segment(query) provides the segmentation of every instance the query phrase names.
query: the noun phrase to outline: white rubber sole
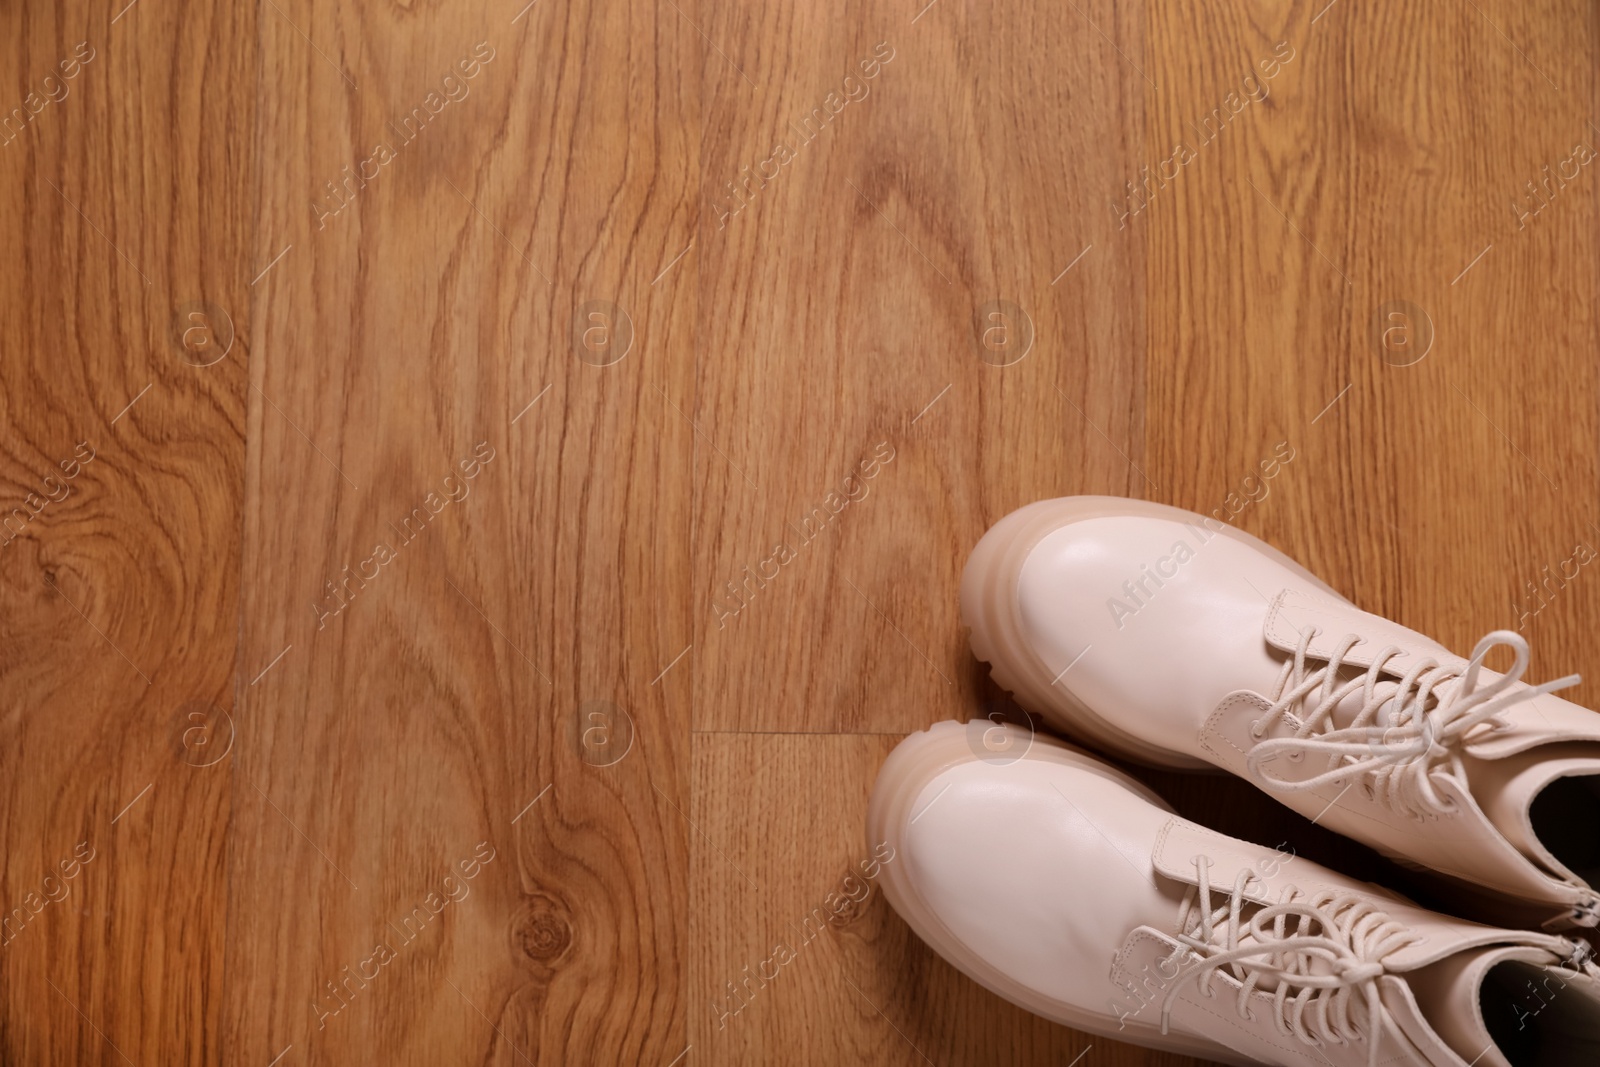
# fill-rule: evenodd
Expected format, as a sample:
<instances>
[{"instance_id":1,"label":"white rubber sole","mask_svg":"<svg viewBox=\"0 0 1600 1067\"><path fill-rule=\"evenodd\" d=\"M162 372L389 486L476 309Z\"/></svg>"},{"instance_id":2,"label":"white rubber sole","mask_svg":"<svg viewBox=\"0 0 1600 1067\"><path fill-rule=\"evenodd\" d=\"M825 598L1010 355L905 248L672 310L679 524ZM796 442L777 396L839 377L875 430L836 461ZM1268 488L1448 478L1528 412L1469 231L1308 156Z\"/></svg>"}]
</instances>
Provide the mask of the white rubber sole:
<instances>
[{"instance_id":1,"label":"white rubber sole","mask_svg":"<svg viewBox=\"0 0 1600 1067\"><path fill-rule=\"evenodd\" d=\"M889 902L916 934L950 964L995 994L1040 1016L1089 1034L1243 1067L1253 1062L1218 1044L1184 1034L1162 1034L1158 1025L1134 1019L1119 1027L1115 1016L1082 1009L1036 992L999 971L965 946L942 922L921 895L905 861L904 830L922 813L910 810L927 784L949 767L977 759L970 744L967 724L948 720L911 735L896 748L883 766L872 794L867 823L869 849L888 843L896 859L881 865L880 884ZM1149 788L1094 756L1053 738L1030 736L1023 728L1008 724L1002 727L1015 735L1019 744L1028 746L1020 758L1049 760L1072 765L1112 780L1142 799L1170 812L1170 806ZM1111 960L1088 961L1062 958L1061 966L1109 968Z\"/></svg>"},{"instance_id":2,"label":"white rubber sole","mask_svg":"<svg viewBox=\"0 0 1600 1067\"><path fill-rule=\"evenodd\" d=\"M1140 763L1180 770L1215 770L1212 765L1200 759L1144 743L1081 702L1066 685L1056 683L1025 637L1017 601L1018 581L1025 560L1044 537L1070 523L1100 517L1142 516L1200 525L1205 517L1179 508L1134 499L1100 496L1077 496L1040 501L1014 511L995 524L976 545L964 569L960 591L961 620L969 631L974 656L990 665L993 680L1052 727L1103 750ZM1294 560L1259 539L1227 525L1216 533L1243 543L1287 567L1342 603L1348 600Z\"/></svg>"}]
</instances>

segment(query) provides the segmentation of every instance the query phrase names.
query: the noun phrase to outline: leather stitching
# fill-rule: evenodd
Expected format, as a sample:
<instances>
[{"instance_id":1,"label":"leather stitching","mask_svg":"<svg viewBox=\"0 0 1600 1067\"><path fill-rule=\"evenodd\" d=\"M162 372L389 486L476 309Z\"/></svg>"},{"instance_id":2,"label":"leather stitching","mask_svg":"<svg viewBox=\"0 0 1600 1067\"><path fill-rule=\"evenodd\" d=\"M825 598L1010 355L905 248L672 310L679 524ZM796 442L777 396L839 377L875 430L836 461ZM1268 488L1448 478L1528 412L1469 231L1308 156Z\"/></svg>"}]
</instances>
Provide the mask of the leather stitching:
<instances>
[{"instance_id":1,"label":"leather stitching","mask_svg":"<svg viewBox=\"0 0 1600 1067\"><path fill-rule=\"evenodd\" d=\"M1202 729L1200 740L1201 747L1221 759L1227 758L1211 744L1213 734L1242 756L1247 756L1247 752L1239 747L1221 731L1219 724L1237 705L1256 702L1253 695L1243 692L1237 692L1225 698L1207 720Z\"/></svg>"},{"instance_id":2,"label":"leather stitching","mask_svg":"<svg viewBox=\"0 0 1600 1067\"><path fill-rule=\"evenodd\" d=\"M1365 630L1379 635L1379 641L1367 636L1356 645L1356 649L1366 648L1369 656L1385 645L1420 645L1416 649L1399 653L1389 661L1396 665L1413 663L1418 657L1431 658L1446 666L1463 666L1469 661L1447 650L1427 647L1438 644L1418 632L1356 608L1344 609L1328 606L1285 588L1269 610L1263 633L1269 643L1294 647L1300 634L1286 618L1284 610L1292 599L1296 615L1319 625L1321 631L1310 646L1310 653L1318 658L1326 658L1332 648L1326 623L1337 623L1353 615L1361 620ZM1353 649L1352 656L1356 662L1371 662Z\"/></svg>"},{"instance_id":3,"label":"leather stitching","mask_svg":"<svg viewBox=\"0 0 1600 1067\"><path fill-rule=\"evenodd\" d=\"M1158 833L1153 849L1152 858L1159 857L1162 853L1164 846L1172 828L1178 820L1174 817L1170 817Z\"/></svg>"}]
</instances>

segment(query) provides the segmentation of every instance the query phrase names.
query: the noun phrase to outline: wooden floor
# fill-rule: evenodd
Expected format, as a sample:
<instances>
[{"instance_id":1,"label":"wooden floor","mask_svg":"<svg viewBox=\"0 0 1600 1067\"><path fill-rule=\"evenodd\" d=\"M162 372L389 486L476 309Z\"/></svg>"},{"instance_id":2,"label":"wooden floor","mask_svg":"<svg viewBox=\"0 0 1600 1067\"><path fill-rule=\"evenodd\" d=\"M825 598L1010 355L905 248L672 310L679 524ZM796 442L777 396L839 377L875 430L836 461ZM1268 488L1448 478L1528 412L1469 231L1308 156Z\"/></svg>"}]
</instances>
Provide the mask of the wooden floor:
<instances>
[{"instance_id":1,"label":"wooden floor","mask_svg":"<svg viewBox=\"0 0 1600 1067\"><path fill-rule=\"evenodd\" d=\"M865 801L880 762L906 732L1005 705L966 647L954 603L963 558L988 524L1033 499L1083 492L1139 496L1217 514L1295 554L1358 602L1466 649L1487 629L1520 626L1535 642L1535 674L1600 673L1600 577L1584 568L1600 541L1597 12L1581 0L1468 0L1443 4L913 0L884 4L578 0L359 3L63 2L0 11L0 512L3 899L0 1063L43 1064L1133 1064L1181 1062L1045 1023L986 993L921 945L863 878ZM1230 781L1167 775L1148 779L1220 827L1395 875Z\"/></svg>"}]
</instances>

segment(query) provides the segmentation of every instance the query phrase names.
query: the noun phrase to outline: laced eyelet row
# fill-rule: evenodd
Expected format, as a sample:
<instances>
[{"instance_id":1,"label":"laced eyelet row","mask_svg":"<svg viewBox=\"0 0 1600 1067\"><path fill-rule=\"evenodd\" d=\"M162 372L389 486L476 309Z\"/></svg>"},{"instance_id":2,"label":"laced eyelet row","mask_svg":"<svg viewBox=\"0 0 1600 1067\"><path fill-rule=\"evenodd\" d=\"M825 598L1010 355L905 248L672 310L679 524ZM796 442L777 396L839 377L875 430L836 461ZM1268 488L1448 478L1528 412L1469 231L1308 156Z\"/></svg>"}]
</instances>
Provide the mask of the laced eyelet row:
<instances>
[{"instance_id":1,"label":"laced eyelet row","mask_svg":"<svg viewBox=\"0 0 1600 1067\"><path fill-rule=\"evenodd\" d=\"M1339 681L1347 657L1364 639L1353 633L1315 653L1310 650L1320 630L1313 626L1302 630L1293 658L1284 664L1269 707L1249 725L1252 746L1247 756L1246 773L1267 791L1319 791L1359 781L1368 802L1384 804L1420 824L1457 813L1451 790L1465 790L1464 745L1483 725L1493 732L1513 728L1501 714L1518 704L1578 683L1576 675L1531 687L1520 681L1530 659L1526 640L1512 631L1493 631L1478 642L1471 660L1463 665L1445 665L1432 658L1390 644L1363 658L1368 665L1364 674ZM1509 671L1480 686L1477 680L1485 657L1497 646L1510 646L1517 658ZM1327 758L1327 769L1305 776L1298 772L1282 778L1270 773L1269 763L1281 755L1288 764L1302 764L1307 756ZM1363 705L1346 725L1334 726L1334 709L1358 693ZM1406 664L1403 676L1398 665L1386 673L1390 661Z\"/></svg>"},{"instance_id":2,"label":"laced eyelet row","mask_svg":"<svg viewBox=\"0 0 1600 1067\"><path fill-rule=\"evenodd\" d=\"M1178 920L1179 939L1199 962L1174 977L1162 1007L1161 1030L1167 1033L1174 1000L1191 978L1202 1000L1216 999L1213 981L1219 969L1231 971L1240 985L1235 1010L1244 1021L1257 1021L1251 1000L1271 997L1274 1029L1317 1049L1361 1043L1369 1048L1369 1067L1376 1067L1386 1031L1400 1032L1378 993L1387 956L1421 938L1357 893L1325 889L1306 894L1290 884L1281 888L1278 904L1261 904L1246 894L1251 881L1264 881L1252 867L1240 869L1225 900L1213 901L1209 856L1197 855L1191 858L1196 870L1195 886L1185 895ZM1318 963L1332 963L1334 985ZM1263 978L1272 982L1272 992L1258 988ZM1242 910L1247 906L1257 909L1247 921ZM1365 1009L1353 1018L1352 1007Z\"/></svg>"}]
</instances>

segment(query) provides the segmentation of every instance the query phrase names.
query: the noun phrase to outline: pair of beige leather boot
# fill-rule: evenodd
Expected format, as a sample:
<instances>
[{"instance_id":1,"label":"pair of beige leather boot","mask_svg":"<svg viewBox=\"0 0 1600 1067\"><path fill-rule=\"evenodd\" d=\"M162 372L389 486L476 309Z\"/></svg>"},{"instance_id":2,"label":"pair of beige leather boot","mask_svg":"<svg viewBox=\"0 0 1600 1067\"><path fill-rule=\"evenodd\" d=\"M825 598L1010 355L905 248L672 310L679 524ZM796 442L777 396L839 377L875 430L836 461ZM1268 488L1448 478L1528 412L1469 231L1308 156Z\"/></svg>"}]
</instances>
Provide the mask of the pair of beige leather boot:
<instances>
[{"instance_id":1,"label":"pair of beige leather boot","mask_svg":"<svg viewBox=\"0 0 1600 1067\"><path fill-rule=\"evenodd\" d=\"M882 874L885 896L921 938L968 975L1008 1000L1079 1030L1230 1063L1524 1067L1600 1065L1600 973L1589 938L1600 918L1600 715L1551 694L1579 680L1524 684L1529 647L1516 632L1490 632L1465 660L1418 633L1360 610L1286 555L1218 521L1166 506L1099 496L1042 501L1005 517L977 545L962 577L961 608L976 654L1022 705L1051 728L1131 761L1172 768L1218 769L1247 778L1269 797L1410 867L1436 872L1441 896L1490 925L1440 913L1286 851L1230 838L1178 816L1147 787L1087 751L1013 724L944 722L906 739L884 764L869 807L869 842L896 850ZM1514 659L1504 675L1483 665L1499 645Z\"/></svg>"}]
</instances>

